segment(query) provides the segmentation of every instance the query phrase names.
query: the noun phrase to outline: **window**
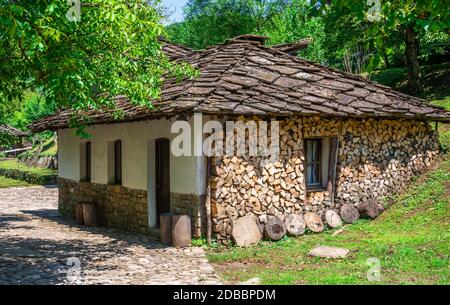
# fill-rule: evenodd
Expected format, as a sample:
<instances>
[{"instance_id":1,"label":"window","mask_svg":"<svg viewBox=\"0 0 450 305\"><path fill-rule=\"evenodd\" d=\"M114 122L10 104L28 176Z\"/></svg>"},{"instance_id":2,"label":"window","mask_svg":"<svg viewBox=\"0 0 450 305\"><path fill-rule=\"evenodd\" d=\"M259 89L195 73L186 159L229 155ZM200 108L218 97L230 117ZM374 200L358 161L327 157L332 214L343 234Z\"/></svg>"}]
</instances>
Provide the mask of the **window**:
<instances>
[{"instance_id":1,"label":"window","mask_svg":"<svg viewBox=\"0 0 450 305\"><path fill-rule=\"evenodd\" d=\"M85 167L86 165L85 172L85 177L87 181L91 181L91 142L86 142L85 147Z\"/></svg>"},{"instance_id":2,"label":"window","mask_svg":"<svg viewBox=\"0 0 450 305\"><path fill-rule=\"evenodd\" d=\"M91 180L91 142L80 142L79 147L79 180L81 181L85 181L90 182Z\"/></svg>"},{"instance_id":3,"label":"window","mask_svg":"<svg viewBox=\"0 0 450 305\"><path fill-rule=\"evenodd\" d=\"M118 140L114 142L114 183L117 184L121 184L122 180L122 149L121 140Z\"/></svg>"},{"instance_id":4,"label":"window","mask_svg":"<svg viewBox=\"0 0 450 305\"><path fill-rule=\"evenodd\" d=\"M305 178L306 190L310 192L327 191L331 198L331 202L334 203L334 197L336 174L336 168L338 152L338 137L325 137L321 138L304 139L305 161Z\"/></svg>"},{"instance_id":5,"label":"window","mask_svg":"<svg viewBox=\"0 0 450 305\"><path fill-rule=\"evenodd\" d=\"M322 166L321 162L322 158L322 139L308 139L305 141L306 157L306 186L312 188L316 187L321 189L322 185Z\"/></svg>"}]
</instances>

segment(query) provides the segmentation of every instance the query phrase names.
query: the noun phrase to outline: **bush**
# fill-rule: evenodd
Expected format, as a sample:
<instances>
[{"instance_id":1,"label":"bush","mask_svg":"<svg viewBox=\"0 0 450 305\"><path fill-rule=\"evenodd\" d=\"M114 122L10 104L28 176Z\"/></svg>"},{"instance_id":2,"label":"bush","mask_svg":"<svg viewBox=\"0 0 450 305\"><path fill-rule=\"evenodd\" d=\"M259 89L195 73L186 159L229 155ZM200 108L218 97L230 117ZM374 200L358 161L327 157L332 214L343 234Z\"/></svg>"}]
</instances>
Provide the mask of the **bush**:
<instances>
[{"instance_id":1,"label":"bush","mask_svg":"<svg viewBox=\"0 0 450 305\"><path fill-rule=\"evenodd\" d=\"M41 184L39 185L55 184L57 175L56 176L56 171L52 170L36 168L32 167L28 167L19 163L15 160L0 161L0 175L8 178L25 181L32 184Z\"/></svg>"}]
</instances>

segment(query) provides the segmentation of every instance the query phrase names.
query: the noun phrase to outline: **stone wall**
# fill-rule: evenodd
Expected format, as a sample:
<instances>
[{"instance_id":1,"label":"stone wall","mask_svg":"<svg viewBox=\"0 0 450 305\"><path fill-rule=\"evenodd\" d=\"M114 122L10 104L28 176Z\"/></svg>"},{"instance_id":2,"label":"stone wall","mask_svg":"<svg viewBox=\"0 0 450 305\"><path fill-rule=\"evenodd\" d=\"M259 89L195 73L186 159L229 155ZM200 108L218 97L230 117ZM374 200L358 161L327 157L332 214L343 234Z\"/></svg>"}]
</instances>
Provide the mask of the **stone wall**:
<instances>
[{"instance_id":1,"label":"stone wall","mask_svg":"<svg viewBox=\"0 0 450 305\"><path fill-rule=\"evenodd\" d=\"M147 192L144 190L136 190L117 185L109 185L85 182L76 182L68 179L58 178L59 190L59 210L63 216L74 218L76 203L81 202L91 202L97 205L100 224L142 233L147 233L151 232L148 227ZM205 229L202 225L206 223L203 208L203 196L199 196L192 194L183 194L171 193L171 211L176 214L186 214L191 216L193 235L195 237L199 237Z\"/></svg>"},{"instance_id":2,"label":"stone wall","mask_svg":"<svg viewBox=\"0 0 450 305\"><path fill-rule=\"evenodd\" d=\"M48 169L52 169L57 170L58 168L58 163L57 156L38 156L23 154L25 155L19 156L18 160L28 166Z\"/></svg>"},{"instance_id":3,"label":"stone wall","mask_svg":"<svg viewBox=\"0 0 450 305\"><path fill-rule=\"evenodd\" d=\"M250 214L255 214L263 224L269 217L277 216L283 219L287 213L300 213L312 211L323 217L325 211L331 209L338 211L341 205L345 203L357 205L364 200L373 199L379 201L384 197L404 189L411 177L425 170L439 153L439 145L436 132L432 130L428 123L406 120L376 120L372 119L360 120L330 120L314 117L284 120L280 122L280 143L281 153L279 159L274 162L262 157L218 157L213 161L214 171L211 181L212 192L211 207L213 219L213 230L219 242L224 243L231 239L231 220ZM325 191L312 192L306 191L304 176L304 139L314 137L338 137L338 144L334 199Z\"/></svg>"},{"instance_id":4,"label":"stone wall","mask_svg":"<svg viewBox=\"0 0 450 305\"><path fill-rule=\"evenodd\" d=\"M200 196L193 194L187 194L171 193L171 211L176 214L182 214L191 216L192 233L193 237L197 238L202 236L206 234L206 218L204 206L204 196Z\"/></svg>"},{"instance_id":5,"label":"stone wall","mask_svg":"<svg viewBox=\"0 0 450 305\"><path fill-rule=\"evenodd\" d=\"M99 224L137 232L144 233L148 232L147 192L143 190L136 190L130 189L117 185L108 185L85 182L77 182L66 179L58 178L59 188L59 202L58 207L61 215L74 218L76 203L81 202L90 202L96 204L98 211Z\"/></svg>"}]
</instances>

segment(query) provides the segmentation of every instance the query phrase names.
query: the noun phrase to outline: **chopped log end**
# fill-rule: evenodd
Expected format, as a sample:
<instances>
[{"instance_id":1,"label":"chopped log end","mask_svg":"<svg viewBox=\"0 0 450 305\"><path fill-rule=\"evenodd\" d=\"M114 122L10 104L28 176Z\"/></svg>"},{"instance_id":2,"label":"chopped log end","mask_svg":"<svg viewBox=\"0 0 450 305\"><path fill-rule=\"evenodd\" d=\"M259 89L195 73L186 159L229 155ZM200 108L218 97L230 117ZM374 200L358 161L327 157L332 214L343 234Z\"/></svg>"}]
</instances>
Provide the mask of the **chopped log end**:
<instances>
[{"instance_id":1,"label":"chopped log end","mask_svg":"<svg viewBox=\"0 0 450 305\"><path fill-rule=\"evenodd\" d=\"M379 214L379 206L377 202L373 200L369 200L367 201L361 202L358 206L358 211L360 214L362 216L371 218L372 220L377 218Z\"/></svg>"},{"instance_id":2,"label":"chopped log end","mask_svg":"<svg viewBox=\"0 0 450 305\"><path fill-rule=\"evenodd\" d=\"M283 221L282 221L278 218L275 217L270 220L266 223L264 232L266 237L271 240L276 241L281 239L286 233L286 227Z\"/></svg>"},{"instance_id":3,"label":"chopped log end","mask_svg":"<svg viewBox=\"0 0 450 305\"><path fill-rule=\"evenodd\" d=\"M325 212L325 219L327 224L332 228L338 228L342 226L342 221L340 217L336 212L332 210L329 210Z\"/></svg>"},{"instance_id":4,"label":"chopped log end","mask_svg":"<svg viewBox=\"0 0 450 305\"><path fill-rule=\"evenodd\" d=\"M261 234L256 217L252 215L248 215L237 219L233 221L232 226L232 230L231 234L234 241L237 246L242 247L246 247L258 244L261 239Z\"/></svg>"},{"instance_id":5,"label":"chopped log end","mask_svg":"<svg viewBox=\"0 0 450 305\"><path fill-rule=\"evenodd\" d=\"M310 212L306 213L305 213L304 217L306 225L311 231L315 233L319 233L323 231L324 229L324 225L322 220L321 217L314 213Z\"/></svg>"},{"instance_id":6,"label":"chopped log end","mask_svg":"<svg viewBox=\"0 0 450 305\"><path fill-rule=\"evenodd\" d=\"M303 215L301 214L288 214L286 217L285 222L286 226L287 234L291 236L298 236L304 234L306 226Z\"/></svg>"},{"instance_id":7,"label":"chopped log end","mask_svg":"<svg viewBox=\"0 0 450 305\"><path fill-rule=\"evenodd\" d=\"M346 204L341 207L340 214L342 220L347 223L352 223L361 217L356 207L350 204Z\"/></svg>"}]
</instances>

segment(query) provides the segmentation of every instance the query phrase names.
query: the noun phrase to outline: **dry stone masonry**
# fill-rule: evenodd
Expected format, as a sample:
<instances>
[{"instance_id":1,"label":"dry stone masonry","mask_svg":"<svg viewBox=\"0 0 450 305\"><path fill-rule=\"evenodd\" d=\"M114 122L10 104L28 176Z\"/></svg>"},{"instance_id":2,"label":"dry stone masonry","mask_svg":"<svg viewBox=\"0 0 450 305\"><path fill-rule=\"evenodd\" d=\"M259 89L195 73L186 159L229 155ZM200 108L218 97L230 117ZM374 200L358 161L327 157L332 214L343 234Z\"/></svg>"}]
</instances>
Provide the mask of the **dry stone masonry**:
<instances>
[{"instance_id":1,"label":"dry stone masonry","mask_svg":"<svg viewBox=\"0 0 450 305\"><path fill-rule=\"evenodd\" d=\"M76 204L82 202L93 203L97 206L99 224L142 233L154 233L149 229L148 222L147 191L131 189L118 185L109 185L86 182L76 182L68 179L58 178L59 190L59 202L58 207L61 214L75 219ZM201 234L201 217L204 217L203 213L200 208L201 198L195 195L171 193L171 208L174 213L189 215L192 221L192 232L194 237L199 237Z\"/></svg>"},{"instance_id":2,"label":"dry stone masonry","mask_svg":"<svg viewBox=\"0 0 450 305\"><path fill-rule=\"evenodd\" d=\"M231 240L232 222L247 215L255 215L262 224L275 217L285 221L286 215L313 212L325 221L325 212L329 210L341 214L340 208L356 207L369 201L378 204L383 197L403 190L411 178L427 168L438 154L440 149L436 134L428 123L407 120L363 119L329 119L313 117L305 118L286 119L280 122L280 158L272 163L262 157L241 157L233 156L216 157L214 161L214 171L211 181L212 192L211 207L213 222L213 231L220 243L226 244ZM338 137L338 144L334 198L328 191L307 191L305 185L305 169L304 138ZM327 220L334 226L340 226L339 220L334 215ZM324 228L317 225L315 230L319 231Z\"/></svg>"}]
</instances>

